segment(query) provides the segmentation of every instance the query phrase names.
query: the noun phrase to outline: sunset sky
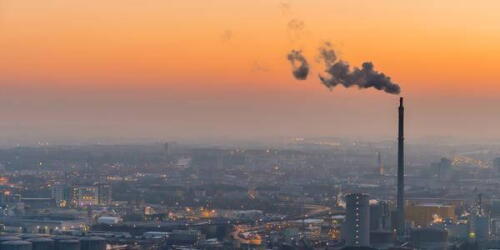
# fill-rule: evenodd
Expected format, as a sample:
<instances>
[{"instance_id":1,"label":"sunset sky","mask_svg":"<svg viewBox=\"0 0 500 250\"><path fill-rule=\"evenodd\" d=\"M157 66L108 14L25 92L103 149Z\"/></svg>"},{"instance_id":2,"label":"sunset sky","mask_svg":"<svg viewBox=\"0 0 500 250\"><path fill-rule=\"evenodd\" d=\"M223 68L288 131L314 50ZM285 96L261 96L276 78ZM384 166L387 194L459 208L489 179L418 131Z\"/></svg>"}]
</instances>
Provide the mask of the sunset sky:
<instances>
[{"instance_id":1,"label":"sunset sky","mask_svg":"<svg viewBox=\"0 0 500 250\"><path fill-rule=\"evenodd\" d=\"M395 136L397 96L377 91L338 87L330 91L321 84L317 77L324 69L316 60L318 46L329 40L343 59L354 65L369 61L400 85L407 104L407 131L409 139L427 136L450 136L468 138L500 138L500 0L430 0L412 1L390 0L163 0L107 0L103 1L75 0L0 0L0 115L0 137L13 142L19 139L74 140L93 138L156 138L160 139L231 138L247 139L282 136L352 136L390 138ZM298 81L293 78L286 56L291 49L301 49L312 64L312 72L307 81ZM292 19L305 24L301 30L289 29Z\"/></svg>"}]
</instances>

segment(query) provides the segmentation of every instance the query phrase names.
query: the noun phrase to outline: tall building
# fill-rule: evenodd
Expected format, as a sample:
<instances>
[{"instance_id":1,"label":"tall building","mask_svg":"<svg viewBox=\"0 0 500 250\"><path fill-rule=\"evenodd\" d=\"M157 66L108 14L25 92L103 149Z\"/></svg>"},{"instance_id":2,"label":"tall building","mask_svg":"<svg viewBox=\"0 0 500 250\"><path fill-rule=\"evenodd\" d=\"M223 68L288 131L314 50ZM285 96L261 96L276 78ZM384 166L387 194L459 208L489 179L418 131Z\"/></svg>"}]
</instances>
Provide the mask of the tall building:
<instances>
[{"instance_id":1,"label":"tall building","mask_svg":"<svg viewBox=\"0 0 500 250\"><path fill-rule=\"evenodd\" d=\"M69 205L68 202L70 199L69 187L63 184L54 184L51 189L51 199L52 197L55 201L55 202L58 207L65 207Z\"/></svg>"},{"instance_id":2,"label":"tall building","mask_svg":"<svg viewBox=\"0 0 500 250\"><path fill-rule=\"evenodd\" d=\"M370 246L370 217L369 196L365 194L354 193L348 195L345 197L346 203L346 216L345 221L342 228L342 237L345 241L347 246Z\"/></svg>"},{"instance_id":3,"label":"tall building","mask_svg":"<svg viewBox=\"0 0 500 250\"><path fill-rule=\"evenodd\" d=\"M65 186L61 184L56 184L51 187L51 196L55 201L58 206L60 206L60 205L64 199L64 192Z\"/></svg>"},{"instance_id":4,"label":"tall building","mask_svg":"<svg viewBox=\"0 0 500 250\"><path fill-rule=\"evenodd\" d=\"M469 225L469 233L475 240L479 242L483 242L489 240L491 235L491 222L490 217L486 215L483 209L482 200L482 194L479 194L477 202L470 216Z\"/></svg>"},{"instance_id":5,"label":"tall building","mask_svg":"<svg viewBox=\"0 0 500 250\"><path fill-rule=\"evenodd\" d=\"M74 206L78 207L82 207L93 206L98 205L98 190L97 186L78 186L72 188L72 202Z\"/></svg>"},{"instance_id":6,"label":"tall building","mask_svg":"<svg viewBox=\"0 0 500 250\"><path fill-rule=\"evenodd\" d=\"M492 200L491 201L491 206L490 211L492 219L493 218L500 218L500 200L496 199Z\"/></svg>"},{"instance_id":7,"label":"tall building","mask_svg":"<svg viewBox=\"0 0 500 250\"><path fill-rule=\"evenodd\" d=\"M112 192L111 187L109 184L99 183L98 185L97 183L98 193L98 205L105 206L110 205L112 200Z\"/></svg>"},{"instance_id":8,"label":"tall building","mask_svg":"<svg viewBox=\"0 0 500 250\"><path fill-rule=\"evenodd\" d=\"M388 203L384 201L380 201L375 204L370 204L370 230L373 231L392 231L391 228L391 212Z\"/></svg>"},{"instance_id":9,"label":"tall building","mask_svg":"<svg viewBox=\"0 0 500 250\"><path fill-rule=\"evenodd\" d=\"M379 175L384 175L384 168L381 157L381 153L379 151L377 154L377 163L378 171Z\"/></svg>"}]
</instances>

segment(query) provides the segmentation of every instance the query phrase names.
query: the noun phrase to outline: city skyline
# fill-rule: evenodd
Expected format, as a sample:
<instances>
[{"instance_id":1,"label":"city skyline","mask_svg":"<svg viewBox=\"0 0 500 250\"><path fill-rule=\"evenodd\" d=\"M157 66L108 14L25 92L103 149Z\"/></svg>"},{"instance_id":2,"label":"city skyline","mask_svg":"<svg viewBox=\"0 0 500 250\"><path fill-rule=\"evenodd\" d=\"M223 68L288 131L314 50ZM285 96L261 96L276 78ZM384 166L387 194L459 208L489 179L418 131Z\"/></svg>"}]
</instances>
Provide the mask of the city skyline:
<instances>
[{"instance_id":1,"label":"city skyline","mask_svg":"<svg viewBox=\"0 0 500 250\"><path fill-rule=\"evenodd\" d=\"M102 0L0 0L0 249L5 250L317 250L475 250L500 249L500 118L497 111L500 101L500 71L497 66L500 59L500 0L433 0L411 1L389 0Z\"/></svg>"}]
</instances>

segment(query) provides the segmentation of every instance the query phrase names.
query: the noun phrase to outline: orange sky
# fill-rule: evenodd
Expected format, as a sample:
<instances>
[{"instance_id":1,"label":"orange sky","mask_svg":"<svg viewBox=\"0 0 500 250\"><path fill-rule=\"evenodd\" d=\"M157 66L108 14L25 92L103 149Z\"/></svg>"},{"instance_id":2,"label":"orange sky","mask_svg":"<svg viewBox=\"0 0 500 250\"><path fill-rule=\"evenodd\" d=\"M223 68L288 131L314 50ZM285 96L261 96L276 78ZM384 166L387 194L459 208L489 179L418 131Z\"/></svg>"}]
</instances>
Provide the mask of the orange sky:
<instances>
[{"instance_id":1,"label":"orange sky","mask_svg":"<svg viewBox=\"0 0 500 250\"><path fill-rule=\"evenodd\" d=\"M0 125L8 136L23 134L28 130L34 135L49 137L54 135L111 136L146 136L225 136L242 137L284 135L357 135L392 136L395 97L374 91L337 88L330 92L321 86L316 76L323 69L314 60L318 46L325 41L331 41L344 59L357 66L367 59L401 85L411 109L409 129L415 136L444 135L475 137L478 130L492 136L500 136L500 119L495 116L500 94L500 44L500 2L493 0L431 0L413 1L385 0L378 1L358 0L343 1L331 0L110 0L103 1L63 0L1 0L0 5L0 82L4 89L0 102L4 120ZM313 73L306 82L297 82L292 78L285 54L292 49L302 49L313 64ZM288 22L294 19L304 21L305 29L297 34L287 29ZM365 123L376 127L367 131Z\"/></svg>"}]
</instances>

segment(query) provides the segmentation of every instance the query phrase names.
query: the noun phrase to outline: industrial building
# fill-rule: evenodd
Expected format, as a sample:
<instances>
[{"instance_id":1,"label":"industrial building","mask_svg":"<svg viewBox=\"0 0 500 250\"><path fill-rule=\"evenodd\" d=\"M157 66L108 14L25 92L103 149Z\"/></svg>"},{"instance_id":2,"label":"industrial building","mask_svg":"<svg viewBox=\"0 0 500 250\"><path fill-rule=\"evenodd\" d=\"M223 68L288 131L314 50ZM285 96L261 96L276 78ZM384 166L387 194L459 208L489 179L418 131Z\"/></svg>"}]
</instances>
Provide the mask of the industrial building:
<instances>
[{"instance_id":1,"label":"industrial building","mask_svg":"<svg viewBox=\"0 0 500 250\"><path fill-rule=\"evenodd\" d=\"M365 194L354 193L352 194L346 195L345 199L346 201L346 218L342 228L342 237L345 241L347 246L370 246L370 217L369 196Z\"/></svg>"},{"instance_id":2,"label":"industrial building","mask_svg":"<svg viewBox=\"0 0 500 250\"><path fill-rule=\"evenodd\" d=\"M423 204L415 203L409 203L406 207L406 219L415 225L415 226L426 227L433 223L437 223L441 222L445 219L451 219L452 221L456 221L455 208L453 205L449 205L436 203L421 203Z\"/></svg>"}]
</instances>

